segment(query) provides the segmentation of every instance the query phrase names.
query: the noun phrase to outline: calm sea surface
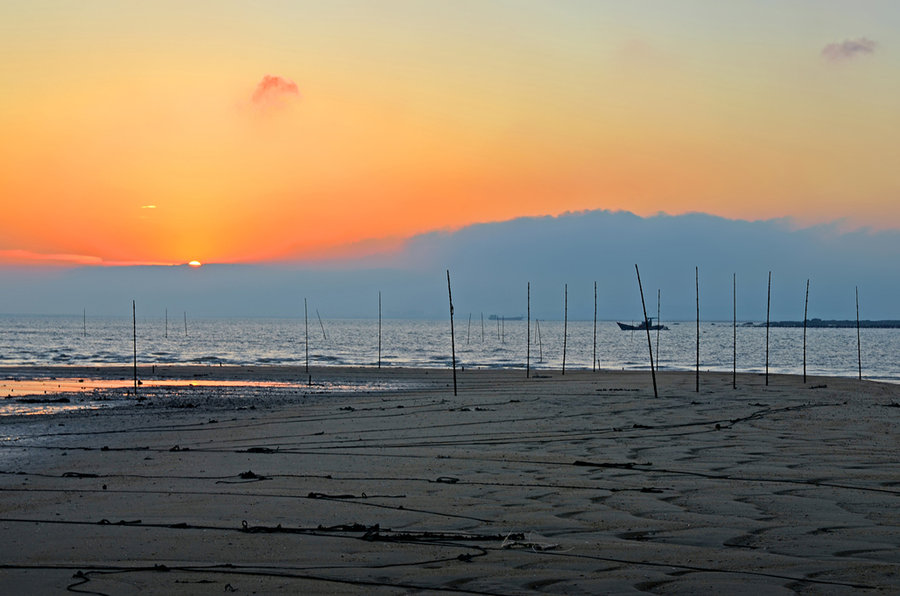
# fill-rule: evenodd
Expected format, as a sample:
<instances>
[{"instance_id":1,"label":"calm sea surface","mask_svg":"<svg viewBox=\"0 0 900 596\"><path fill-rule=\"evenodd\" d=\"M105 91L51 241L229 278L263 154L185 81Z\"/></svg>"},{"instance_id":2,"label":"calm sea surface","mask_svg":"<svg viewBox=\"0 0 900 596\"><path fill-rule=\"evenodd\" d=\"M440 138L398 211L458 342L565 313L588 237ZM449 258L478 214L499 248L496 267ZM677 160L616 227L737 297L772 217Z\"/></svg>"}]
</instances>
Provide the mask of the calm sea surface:
<instances>
[{"instance_id":1,"label":"calm sea surface","mask_svg":"<svg viewBox=\"0 0 900 596\"><path fill-rule=\"evenodd\" d=\"M307 332L303 319L221 318L189 319L177 318L142 318L137 320L137 355L139 364L180 363L221 364L302 364L306 362ZM132 320L123 318L67 316L0 316L0 365L94 365L127 364L132 362ZM455 320L456 355L459 364L466 367L525 367L527 355L526 321L495 321L465 316ZM383 366L443 367L451 364L450 324L447 320L390 320L382 321L381 360ZM307 330L310 365L378 365L378 320L311 320ZM531 321L531 365L539 370L561 368L565 342L566 368L590 369L594 360L594 327L591 321L570 321L564 342L563 321ZM807 372L812 375L856 376L858 364L856 329L808 329L807 334ZM620 331L614 322L597 323L596 358L603 369L649 369L646 332ZM861 338L863 377L900 383L900 329L862 329ZM667 331L650 333L661 370L693 370L696 358L696 323L676 321ZM733 334L731 322L701 322L700 369L726 372L732 370ZM774 328L770 330L770 371L774 373L801 373L803 360L803 329ZM763 372L765 368L765 328L738 325L737 332L737 367L739 372Z\"/></svg>"}]
</instances>

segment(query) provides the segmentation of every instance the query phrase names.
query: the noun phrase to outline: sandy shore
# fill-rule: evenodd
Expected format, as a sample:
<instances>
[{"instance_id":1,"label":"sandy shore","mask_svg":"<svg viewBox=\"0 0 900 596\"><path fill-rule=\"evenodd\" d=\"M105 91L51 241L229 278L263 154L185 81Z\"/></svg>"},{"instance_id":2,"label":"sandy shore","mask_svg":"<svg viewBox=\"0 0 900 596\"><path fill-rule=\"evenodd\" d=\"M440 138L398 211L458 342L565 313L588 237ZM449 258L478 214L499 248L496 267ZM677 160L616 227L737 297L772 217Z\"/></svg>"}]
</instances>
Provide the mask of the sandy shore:
<instances>
[{"instance_id":1,"label":"sandy shore","mask_svg":"<svg viewBox=\"0 0 900 596\"><path fill-rule=\"evenodd\" d=\"M664 373L659 377L660 397L655 400L648 373L577 371L526 379L523 371L467 371L459 375L459 395L454 398L450 371L330 368L313 370L315 383L381 383L353 393L298 388L247 392L230 388L159 389L143 401L93 412L3 420L0 472L0 593L61 593L67 588L93 594L362 593L452 592L482 594L568 593L900 593L900 386L843 379L773 376L767 388L761 375L741 375L734 391L730 375L704 374L697 394L691 373ZM168 367L155 370L158 377L303 381L303 369L269 368ZM129 369L4 370L18 374L122 377Z\"/></svg>"}]
</instances>

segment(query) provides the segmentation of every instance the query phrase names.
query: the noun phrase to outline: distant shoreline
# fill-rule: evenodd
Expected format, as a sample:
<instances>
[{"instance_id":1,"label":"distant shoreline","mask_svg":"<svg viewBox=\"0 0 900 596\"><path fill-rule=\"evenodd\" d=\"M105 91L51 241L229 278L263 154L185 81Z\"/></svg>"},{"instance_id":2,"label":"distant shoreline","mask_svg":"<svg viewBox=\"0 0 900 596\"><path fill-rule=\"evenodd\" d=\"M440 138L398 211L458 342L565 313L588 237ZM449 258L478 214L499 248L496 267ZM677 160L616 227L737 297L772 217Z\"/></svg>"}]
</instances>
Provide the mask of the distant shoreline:
<instances>
[{"instance_id":1,"label":"distant shoreline","mask_svg":"<svg viewBox=\"0 0 900 596\"><path fill-rule=\"evenodd\" d=\"M807 328L857 328L857 320L834 320L810 319L806 321ZM900 329L900 320L862 320L858 323L860 328L875 329ZM776 321L768 323L770 327L780 327L791 328L804 326L804 321ZM753 326L761 327L765 327L766 323L758 323Z\"/></svg>"}]
</instances>

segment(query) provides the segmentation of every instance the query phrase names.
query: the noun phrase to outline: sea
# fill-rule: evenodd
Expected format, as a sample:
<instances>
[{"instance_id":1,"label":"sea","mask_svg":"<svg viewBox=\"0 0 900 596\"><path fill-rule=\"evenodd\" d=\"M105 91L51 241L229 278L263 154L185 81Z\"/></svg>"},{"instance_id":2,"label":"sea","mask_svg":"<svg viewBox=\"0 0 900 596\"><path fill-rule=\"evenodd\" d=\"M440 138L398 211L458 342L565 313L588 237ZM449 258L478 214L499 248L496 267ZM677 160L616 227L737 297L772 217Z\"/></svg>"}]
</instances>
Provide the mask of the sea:
<instances>
[{"instance_id":1,"label":"sea","mask_svg":"<svg viewBox=\"0 0 900 596\"><path fill-rule=\"evenodd\" d=\"M531 368L542 370L570 369L650 370L647 331L621 331L614 321L587 321L533 320L491 320L480 316L456 318L451 332L450 320L359 319L223 318L137 318L88 316L38 316L0 315L0 366L45 365L98 366L132 364L135 348L138 364L275 365L346 366L451 367L454 349L457 366L464 368ZM865 379L900 383L900 329L862 329L857 341L857 329L811 328L806 331L806 368L809 375L856 377L861 369ZM703 321L699 327L701 371L731 371L735 364L738 372L761 373L766 370L766 329L757 322ZM649 341L658 370L694 370L697 360L697 322L664 322L669 329L650 333ZM768 366L770 373L802 374L804 358L803 328L770 328Z\"/></svg>"}]
</instances>

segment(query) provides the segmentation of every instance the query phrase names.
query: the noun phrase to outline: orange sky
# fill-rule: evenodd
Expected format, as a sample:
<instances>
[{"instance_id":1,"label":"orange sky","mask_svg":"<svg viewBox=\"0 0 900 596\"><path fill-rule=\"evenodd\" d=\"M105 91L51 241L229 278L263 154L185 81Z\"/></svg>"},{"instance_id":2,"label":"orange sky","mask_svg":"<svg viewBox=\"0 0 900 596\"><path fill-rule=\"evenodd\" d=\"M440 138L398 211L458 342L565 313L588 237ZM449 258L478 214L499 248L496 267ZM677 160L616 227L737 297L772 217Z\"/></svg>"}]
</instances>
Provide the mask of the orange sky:
<instances>
[{"instance_id":1,"label":"orange sky","mask_svg":"<svg viewBox=\"0 0 900 596\"><path fill-rule=\"evenodd\" d=\"M489 2L238 2L154 3L138 7L101 2L11 2L0 7L0 198L0 264L240 262L300 259L346 253L360 243L390 243L413 234L479 222L588 209L625 209L642 215L702 211L734 218L794 217L801 225L844 218L849 226L900 228L900 183L893 157L900 154L900 57L887 43L899 22L894 3L797 2L673 3Z\"/></svg>"}]
</instances>

